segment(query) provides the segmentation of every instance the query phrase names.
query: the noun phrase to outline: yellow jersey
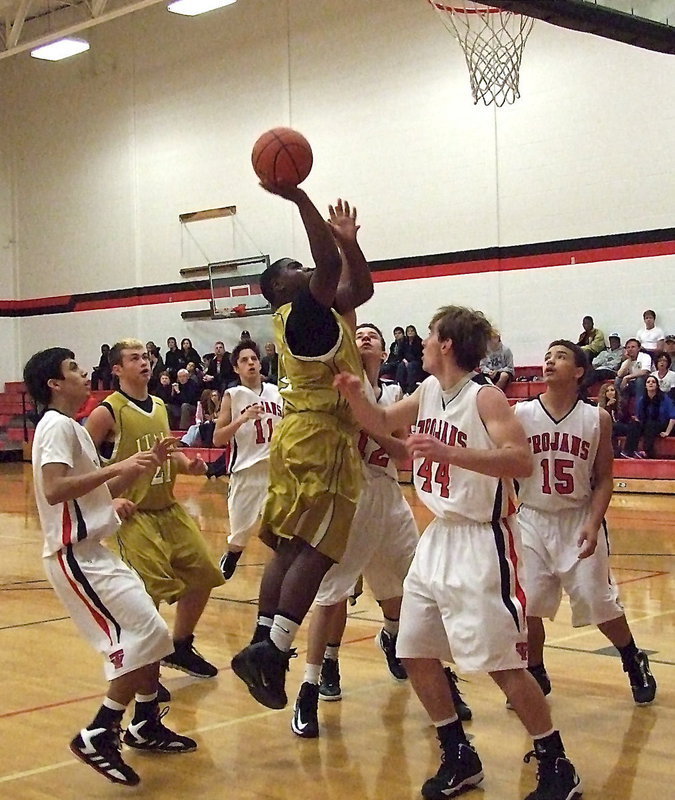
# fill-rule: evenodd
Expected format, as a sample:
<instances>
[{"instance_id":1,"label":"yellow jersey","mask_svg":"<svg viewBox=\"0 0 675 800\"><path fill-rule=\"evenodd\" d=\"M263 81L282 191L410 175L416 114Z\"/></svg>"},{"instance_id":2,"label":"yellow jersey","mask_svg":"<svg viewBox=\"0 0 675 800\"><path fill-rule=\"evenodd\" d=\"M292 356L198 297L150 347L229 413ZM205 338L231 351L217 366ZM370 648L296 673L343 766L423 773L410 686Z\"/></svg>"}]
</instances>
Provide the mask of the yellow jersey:
<instances>
[{"instance_id":1,"label":"yellow jersey","mask_svg":"<svg viewBox=\"0 0 675 800\"><path fill-rule=\"evenodd\" d=\"M147 413L124 394L118 391L108 396L104 402L112 410L114 418L114 440L112 453L109 458L101 458L102 463L117 463L139 452L151 449L156 441L170 435L170 427L164 401L151 395L152 409ZM153 474L145 475L138 479L122 495L136 504L142 510L159 510L167 508L177 503L172 490L177 475L169 457Z\"/></svg>"},{"instance_id":2,"label":"yellow jersey","mask_svg":"<svg viewBox=\"0 0 675 800\"><path fill-rule=\"evenodd\" d=\"M331 414L348 427L356 430L357 426L347 402L333 385L334 378L338 372L350 372L362 378L363 367L351 328L337 312L331 309L339 328L338 340L332 349L324 355L313 357L295 355L291 350L286 337L286 324L292 309L292 302L280 307L274 314L273 321L279 354L279 374L278 387L284 402L284 417L294 413L311 412Z\"/></svg>"}]
</instances>

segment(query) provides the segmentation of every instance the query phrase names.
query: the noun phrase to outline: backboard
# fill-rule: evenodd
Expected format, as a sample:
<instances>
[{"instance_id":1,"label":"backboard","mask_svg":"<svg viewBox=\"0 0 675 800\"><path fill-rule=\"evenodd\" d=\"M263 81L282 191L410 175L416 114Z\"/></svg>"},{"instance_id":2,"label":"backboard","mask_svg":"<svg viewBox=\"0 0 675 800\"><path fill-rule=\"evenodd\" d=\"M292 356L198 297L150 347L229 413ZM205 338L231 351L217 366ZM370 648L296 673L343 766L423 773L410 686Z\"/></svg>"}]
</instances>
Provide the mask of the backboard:
<instances>
[{"instance_id":1,"label":"backboard","mask_svg":"<svg viewBox=\"0 0 675 800\"><path fill-rule=\"evenodd\" d=\"M499 0L490 5L540 19L558 26L589 33L643 48L669 54L675 54L675 0Z\"/></svg>"},{"instance_id":2,"label":"backboard","mask_svg":"<svg viewBox=\"0 0 675 800\"><path fill-rule=\"evenodd\" d=\"M260 292L260 276L270 263L269 256L262 255L253 257L212 263L208 263L208 272L211 289L211 318L216 319L271 314L271 306Z\"/></svg>"}]
</instances>

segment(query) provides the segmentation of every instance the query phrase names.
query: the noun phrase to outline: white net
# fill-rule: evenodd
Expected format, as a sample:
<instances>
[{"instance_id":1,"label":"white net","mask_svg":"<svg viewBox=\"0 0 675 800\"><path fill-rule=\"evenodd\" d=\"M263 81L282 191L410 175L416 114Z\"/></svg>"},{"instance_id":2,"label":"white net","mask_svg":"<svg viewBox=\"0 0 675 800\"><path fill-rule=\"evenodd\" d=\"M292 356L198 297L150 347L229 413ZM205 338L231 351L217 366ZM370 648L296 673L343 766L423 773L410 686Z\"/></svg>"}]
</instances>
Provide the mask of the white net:
<instances>
[{"instance_id":1,"label":"white net","mask_svg":"<svg viewBox=\"0 0 675 800\"><path fill-rule=\"evenodd\" d=\"M461 45L469 71L474 104L480 100L486 105L494 104L500 107L507 103L513 103L519 96L519 73L524 45L531 31L534 20L530 17L478 3L458 1L453 6L428 0L442 19L445 26Z\"/></svg>"}]
</instances>

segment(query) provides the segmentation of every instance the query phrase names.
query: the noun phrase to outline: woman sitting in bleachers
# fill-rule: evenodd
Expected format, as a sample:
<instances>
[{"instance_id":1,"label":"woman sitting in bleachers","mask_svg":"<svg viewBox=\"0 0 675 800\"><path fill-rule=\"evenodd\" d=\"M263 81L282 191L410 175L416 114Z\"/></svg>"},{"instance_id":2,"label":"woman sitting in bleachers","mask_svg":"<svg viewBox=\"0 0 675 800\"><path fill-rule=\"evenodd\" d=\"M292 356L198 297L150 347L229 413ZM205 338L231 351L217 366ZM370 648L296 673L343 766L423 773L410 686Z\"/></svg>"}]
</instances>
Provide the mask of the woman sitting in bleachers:
<instances>
[{"instance_id":1,"label":"woman sitting in bleachers","mask_svg":"<svg viewBox=\"0 0 675 800\"><path fill-rule=\"evenodd\" d=\"M619 445L619 438L625 436L628 432L630 420L626 403L618 396L614 383L610 381L602 385L599 390L598 397L598 405L609 413L612 420L612 443L615 456L619 456L621 449Z\"/></svg>"},{"instance_id":2,"label":"woman sitting in bleachers","mask_svg":"<svg viewBox=\"0 0 675 800\"><path fill-rule=\"evenodd\" d=\"M204 389L198 402L194 425L190 426L181 440L182 446L202 446L209 447L213 446L213 434L221 400L218 390L212 389Z\"/></svg>"},{"instance_id":3,"label":"woman sitting in bleachers","mask_svg":"<svg viewBox=\"0 0 675 800\"><path fill-rule=\"evenodd\" d=\"M636 419L630 422L623 451L620 457L627 458L654 458L654 444L657 436L664 438L668 437L675 427L675 403L661 391L656 377L649 375L646 380L646 391L644 396L638 399ZM643 450L636 451L641 437L643 442Z\"/></svg>"}]
</instances>

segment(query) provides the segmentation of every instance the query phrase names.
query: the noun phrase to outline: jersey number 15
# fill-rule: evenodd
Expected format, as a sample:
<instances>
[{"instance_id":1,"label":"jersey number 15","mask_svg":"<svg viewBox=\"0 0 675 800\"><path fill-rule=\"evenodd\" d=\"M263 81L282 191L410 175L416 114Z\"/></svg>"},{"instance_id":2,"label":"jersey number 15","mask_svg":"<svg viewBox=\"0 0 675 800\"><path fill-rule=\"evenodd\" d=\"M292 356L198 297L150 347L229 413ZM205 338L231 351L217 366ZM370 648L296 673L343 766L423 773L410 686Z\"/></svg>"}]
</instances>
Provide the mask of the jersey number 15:
<instances>
[{"instance_id":1,"label":"jersey number 15","mask_svg":"<svg viewBox=\"0 0 675 800\"><path fill-rule=\"evenodd\" d=\"M541 459L542 479L542 494L551 495L553 490L559 494L564 495L568 495L574 493L574 474L573 476L574 462L570 459L553 459L553 477L551 474L551 462L548 458Z\"/></svg>"}]
</instances>

